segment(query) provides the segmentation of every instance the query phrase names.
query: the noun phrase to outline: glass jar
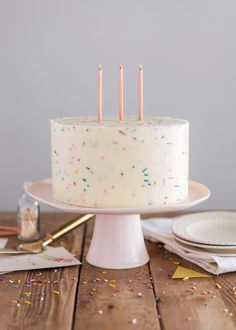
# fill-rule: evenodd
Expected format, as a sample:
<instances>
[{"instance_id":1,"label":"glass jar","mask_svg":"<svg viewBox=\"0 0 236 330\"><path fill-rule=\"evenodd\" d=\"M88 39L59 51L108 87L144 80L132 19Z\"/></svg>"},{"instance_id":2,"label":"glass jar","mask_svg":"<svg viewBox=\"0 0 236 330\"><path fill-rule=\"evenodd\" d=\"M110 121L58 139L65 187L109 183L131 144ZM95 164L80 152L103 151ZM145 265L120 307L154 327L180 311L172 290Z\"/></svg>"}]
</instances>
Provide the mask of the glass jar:
<instances>
[{"instance_id":1,"label":"glass jar","mask_svg":"<svg viewBox=\"0 0 236 330\"><path fill-rule=\"evenodd\" d=\"M21 240L28 241L32 241L36 240L40 238L40 216L39 203L25 193L24 193L18 202L17 216L18 228L18 238Z\"/></svg>"}]
</instances>

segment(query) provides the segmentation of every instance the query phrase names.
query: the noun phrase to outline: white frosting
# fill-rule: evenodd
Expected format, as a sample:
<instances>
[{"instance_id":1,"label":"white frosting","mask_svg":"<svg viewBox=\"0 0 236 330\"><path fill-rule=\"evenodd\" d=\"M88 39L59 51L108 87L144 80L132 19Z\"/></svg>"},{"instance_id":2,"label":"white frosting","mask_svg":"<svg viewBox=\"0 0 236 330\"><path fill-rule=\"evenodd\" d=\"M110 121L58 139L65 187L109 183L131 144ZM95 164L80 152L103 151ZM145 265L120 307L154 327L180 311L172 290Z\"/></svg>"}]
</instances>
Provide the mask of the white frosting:
<instances>
[{"instance_id":1,"label":"white frosting","mask_svg":"<svg viewBox=\"0 0 236 330\"><path fill-rule=\"evenodd\" d=\"M61 118L51 121L52 174L54 199L69 204L87 207L131 207L177 203L185 199L188 194L188 137L189 123L184 120L160 117L147 117L141 122L132 117L128 117L122 122L113 117L109 117L100 122L94 117L72 117L68 118Z\"/></svg>"}]
</instances>

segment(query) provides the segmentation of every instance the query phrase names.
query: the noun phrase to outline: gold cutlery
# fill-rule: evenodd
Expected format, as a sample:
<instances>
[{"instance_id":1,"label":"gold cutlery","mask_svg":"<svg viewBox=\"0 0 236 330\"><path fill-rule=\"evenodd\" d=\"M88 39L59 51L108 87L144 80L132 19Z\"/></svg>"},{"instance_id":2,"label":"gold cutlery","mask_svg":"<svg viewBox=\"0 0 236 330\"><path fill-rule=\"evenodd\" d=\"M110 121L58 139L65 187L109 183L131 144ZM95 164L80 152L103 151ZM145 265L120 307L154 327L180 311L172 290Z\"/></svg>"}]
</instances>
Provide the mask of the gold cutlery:
<instances>
[{"instance_id":1,"label":"gold cutlery","mask_svg":"<svg viewBox=\"0 0 236 330\"><path fill-rule=\"evenodd\" d=\"M95 215L91 214L87 214L78 218L78 217L74 218L54 231L50 233L47 233L43 239L33 242L27 243L23 243L19 245L18 245L16 249L7 249L9 248L0 249L0 254L21 254L34 253L38 253L42 252L43 248L51 243L58 238L67 233L81 224L92 218Z\"/></svg>"}]
</instances>

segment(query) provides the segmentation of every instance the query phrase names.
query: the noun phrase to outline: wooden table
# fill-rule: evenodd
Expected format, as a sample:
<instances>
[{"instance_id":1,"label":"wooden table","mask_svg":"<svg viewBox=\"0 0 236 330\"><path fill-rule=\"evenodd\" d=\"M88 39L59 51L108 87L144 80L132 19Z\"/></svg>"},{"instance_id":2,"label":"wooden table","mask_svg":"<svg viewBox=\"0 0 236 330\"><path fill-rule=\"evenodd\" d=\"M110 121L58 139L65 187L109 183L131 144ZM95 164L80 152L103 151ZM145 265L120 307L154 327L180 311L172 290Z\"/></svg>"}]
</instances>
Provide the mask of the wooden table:
<instances>
[{"instance_id":1,"label":"wooden table","mask_svg":"<svg viewBox=\"0 0 236 330\"><path fill-rule=\"evenodd\" d=\"M90 329L103 330L138 329L142 330L149 329L182 329L211 329L228 330L236 328L236 296L232 288L236 286L236 273L201 279L173 280L171 277L177 266L178 261L181 265L203 272L199 268L164 250L163 246L147 242L147 246L151 259L149 264L139 268L127 270L110 270L100 269L87 264L85 257L90 243L93 226L93 221L79 227L54 243L54 246L64 246L83 261L82 265L41 271L25 271L12 273L0 276L0 329L39 329L48 330L61 329ZM53 213L42 215L42 228L44 233L54 229L71 218L72 215ZM12 213L0 213L0 224L15 224L15 214ZM45 301L40 301L40 293L43 286L45 291ZM23 285L31 279L37 279L30 287ZM19 282L15 288L11 281ZM19 300L20 306L15 304L13 300ZM26 299L31 304L25 304ZM32 293L30 295L24 294L28 292ZM58 291L59 295L52 292Z\"/></svg>"}]
</instances>

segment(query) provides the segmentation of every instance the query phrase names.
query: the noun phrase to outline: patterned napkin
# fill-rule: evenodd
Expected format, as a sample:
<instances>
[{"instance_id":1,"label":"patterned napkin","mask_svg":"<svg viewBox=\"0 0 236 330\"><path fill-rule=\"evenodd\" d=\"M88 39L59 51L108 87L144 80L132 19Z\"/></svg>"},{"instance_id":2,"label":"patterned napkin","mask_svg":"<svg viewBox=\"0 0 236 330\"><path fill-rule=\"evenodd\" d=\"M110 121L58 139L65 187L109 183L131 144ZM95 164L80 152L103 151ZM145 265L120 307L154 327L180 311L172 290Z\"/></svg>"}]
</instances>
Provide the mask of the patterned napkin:
<instances>
[{"instance_id":1,"label":"patterned napkin","mask_svg":"<svg viewBox=\"0 0 236 330\"><path fill-rule=\"evenodd\" d=\"M236 257L228 256L218 256L209 254L209 252L190 252L186 251L183 247L177 244L173 237L172 230L173 223L178 219L176 218L153 218L155 219L142 220L142 227L145 238L150 240L154 242L160 242L164 243L166 249L199 266L209 272L216 275L224 273L236 271Z\"/></svg>"}]
</instances>

